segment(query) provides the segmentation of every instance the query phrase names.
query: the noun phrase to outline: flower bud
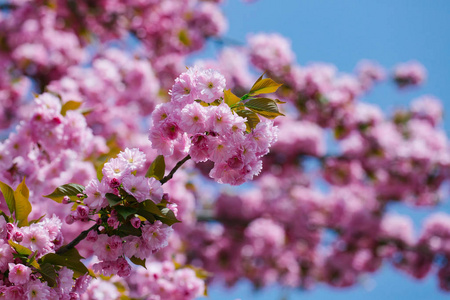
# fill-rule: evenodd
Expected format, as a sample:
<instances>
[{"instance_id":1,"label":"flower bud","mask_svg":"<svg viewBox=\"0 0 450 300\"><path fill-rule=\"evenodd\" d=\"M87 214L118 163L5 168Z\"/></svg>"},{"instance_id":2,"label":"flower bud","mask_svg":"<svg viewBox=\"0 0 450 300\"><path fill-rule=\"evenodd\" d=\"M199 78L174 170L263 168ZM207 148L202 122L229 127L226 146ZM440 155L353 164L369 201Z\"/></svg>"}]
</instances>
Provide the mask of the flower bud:
<instances>
[{"instance_id":1,"label":"flower bud","mask_svg":"<svg viewBox=\"0 0 450 300\"><path fill-rule=\"evenodd\" d=\"M70 300L79 300L80 298L79 294L75 292L70 292L72 293L69 293Z\"/></svg>"},{"instance_id":2,"label":"flower bud","mask_svg":"<svg viewBox=\"0 0 450 300\"><path fill-rule=\"evenodd\" d=\"M10 223L7 223L6 226L8 232L9 232L13 231L15 227L14 224Z\"/></svg>"},{"instance_id":3,"label":"flower bud","mask_svg":"<svg viewBox=\"0 0 450 300\"><path fill-rule=\"evenodd\" d=\"M69 225L74 223L75 219L73 215L67 215L65 219L66 224L67 224Z\"/></svg>"},{"instance_id":4,"label":"flower bud","mask_svg":"<svg viewBox=\"0 0 450 300\"><path fill-rule=\"evenodd\" d=\"M89 214L89 208L86 206L85 206L79 205L76 210L77 218L80 219L84 219L88 218Z\"/></svg>"},{"instance_id":5,"label":"flower bud","mask_svg":"<svg viewBox=\"0 0 450 300\"><path fill-rule=\"evenodd\" d=\"M135 228L139 228L141 224L141 220L137 217L133 217L130 221L132 226Z\"/></svg>"},{"instance_id":6,"label":"flower bud","mask_svg":"<svg viewBox=\"0 0 450 300\"><path fill-rule=\"evenodd\" d=\"M109 184L111 188L118 188L120 185L120 181L118 179L114 178L110 181L110 184Z\"/></svg>"},{"instance_id":7,"label":"flower bud","mask_svg":"<svg viewBox=\"0 0 450 300\"><path fill-rule=\"evenodd\" d=\"M96 231L95 230L91 230L90 232L89 230L88 236L87 234L86 240L90 242L94 242L97 241L98 237L98 235Z\"/></svg>"},{"instance_id":8,"label":"flower bud","mask_svg":"<svg viewBox=\"0 0 450 300\"><path fill-rule=\"evenodd\" d=\"M167 203L170 199L170 197L168 193L164 193L162 197L163 202L164 201L167 201Z\"/></svg>"},{"instance_id":9,"label":"flower bud","mask_svg":"<svg viewBox=\"0 0 450 300\"><path fill-rule=\"evenodd\" d=\"M18 242L19 243L23 240L23 236L24 237L22 232L16 231L13 236L14 241Z\"/></svg>"},{"instance_id":10,"label":"flower bud","mask_svg":"<svg viewBox=\"0 0 450 300\"><path fill-rule=\"evenodd\" d=\"M77 197L81 199L82 198L84 198L84 194L80 193L76 195L78 196Z\"/></svg>"},{"instance_id":11,"label":"flower bud","mask_svg":"<svg viewBox=\"0 0 450 300\"><path fill-rule=\"evenodd\" d=\"M62 202L64 204L69 204L71 202L69 197L68 196L64 196Z\"/></svg>"},{"instance_id":12,"label":"flower bud","mask_svg":"<svg viewBox=\"0 0 450 300\"><path fill-rule=\"evenodd\" d=\"M117 218L118 217L112 216L109 218L108 218L107 222L108 226L113 227L111 228L117 229L120 223Z\"/></svg>"}]
</instances>

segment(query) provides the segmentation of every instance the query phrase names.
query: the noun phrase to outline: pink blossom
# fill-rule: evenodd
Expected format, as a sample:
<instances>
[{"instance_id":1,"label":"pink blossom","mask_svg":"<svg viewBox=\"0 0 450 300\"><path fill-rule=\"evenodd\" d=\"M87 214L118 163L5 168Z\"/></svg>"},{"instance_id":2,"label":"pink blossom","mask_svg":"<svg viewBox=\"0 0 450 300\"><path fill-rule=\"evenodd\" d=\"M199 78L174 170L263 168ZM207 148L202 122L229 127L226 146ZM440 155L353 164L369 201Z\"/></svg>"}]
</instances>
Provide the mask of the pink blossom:
<instances>
[{"instance_id":1,"label":"pink blossom","mask_svg":"<svg viewBox=\"0 0 450 300\"><path fill-rule=\"evenodd\" d=\"M13 251L11 247L8 243L4 243L4 241L2 240L0 240L0 271L5 272L8 268L8 264L12 262L13 262Z\"/></svg>"},{"instance_id":2,"label":"pink blossom","mask_svg":"<svg viewBox=\"0 0 450 300\"><path fill-rule=\"evenodd\" d=\"M106 179L104 179L100 182L96 179L92 179L86 187L85 191L84 191L87 196L88 197L84 199L84 203L94 210L98 210L108 205L108 203L106 199L105 194L110 191L110 187L106 184Z\"/></svg>"},{"instance_id":3,"label":"pink blossom","mask_svg":"<svg viewBox=\"0 0 450 300\"><path fill-rule=\"evenodd\" d=\"M410 61L405 63L399 64L394 68L394 78L397 84L402 88L408 86L414 86L421 85L425 80L427 75L425 67L417 61Z\"/></svg>"},{"instance_id":4,"label":"pink blossom","mask_svg":"<svg viewBox=\"0 0 450 300\"><path fill-rule=\"evenodd\" d=\"M426 95L414 100L411 104L411 111L414 117L416 118L428 120L434 127L441 122L443 114L443 109L441 101L434 96Z\"/></svg>"},{"instance_id":5,"label":"pink blossom","mask_svg":"<svg viewBox=\"0 0 450 300\"><path fill-rule=\"evenodd\" d=\"M235 117L231 111L230 107L227 104L223 103L218 106L216 106L208 110L208 116L209 130L216 132L222 135L226 134L230 132L232 127L235 120Z\"/></svg>"},{"instance_id":6,"label":"pink blossom","mask_svg":"<svg viewBox=\"0 0 450 300\"><path fill-rule=\"evenodd\" d=\"M105 178L111 180L114 178L121 180L124 176L129 174L131 172L131 168L127 161L122 160L119 158L111 158L104 166L102 170L102 172Z\"/></svg>"},{"instance_id":7,"label":"pink blossom","mask_svg":"<svg viewBox=\"0 0 450 300\"><path fill-rule=\"evenodd\" d=\"M147 194L148 198L145 199L149 199L157 203L161 202L162 197L164 192L162 188L161 183L157 180L155 178L151 177L152 178L148 178L147 183Z\"/></svg>"},{"instance_id":8,"label":"pink blossom","mask_svg":"<svg viewBox=\"0 0 450 300\"><path fill-rule=\"evenodd\" d=\"M23 300L25 295L24 292L23 287L21 286L11 286L7 287L4 293L5 299L18 300Z\"/></svg>"},{"instance_id":9,"label":"pink blossom","mask_svg":"<svg viewBox=\"0 0 450 300\"><path fill-rule=\"evenodd\" d=\"M138 202L142 202L147 199L149 186L148 185L148 179L142 176L130 176L132 175L124 177L122 181L123 187L127 192L135 197Z\"/></svg>"},{"instance_id":10,"label":"pink blossom","mask_svg":"<svg viewBox=\"0 0 450 300\"><path fill-rule=\"evenodd\" d=\"M37 224L32 224L31 226L22 228L23 238L21 245L25 246L33 251L37 251L41 255L45 254L52 250L53 244L50 239L49 232L42 227Z\"/></svg>"},{"instance_id":11,"label":"pink blossom","mask_svg":"<svg viewBox=\"0 0 450 300\"><path fill-rule=\"evenodd\" d=\"M26 294L29 300L33 300L50 299L50 293L51 295L50 289L46 282L42 282L38 280L33 280L29 282L28 282L25 294Z\"/></svg>"},{"instance_id":12,"label":"pink blossom","mask_svg":"<svg viewBox=\"0 0 450 300\"><path fill-rule=\"evenodd\" d=\"M200 99L208 103L210 103L217 99L223 96L223 91L226 85L225 79L222 74L212 69L208 69L199 71L196 79L197 81L197 87L199 87Z\"/></svg>"},{"instance_id":13,"label":"pink blossom","mask_svg":"<svg viewBox=\"0 0 450 300\"><path fill-rule=\"evenodd\" d=\"M176 103L181 106L191 103L198 98L196 85L195 85L193 77L190 73L186 72L178 77L169 93L171 96L172 101Z\"/></svg>"},{"instance_id":14,"label":"pink blossom","mask_svg":"<svg viewBox=\"0 0 450 300\"><path fill-rule=\"evenodd\" d=\"M173 230L172 227L170 227L158 220L156 220L153 224L147 223L143 225L142 230L142 237L146 246L151 250L154 251L158 250L166 246L168 242L168 239Z\"/></svg>"},{"instance_id":15,"label":"pink blossom","mask_svg":"<svg viewBox=\"0 0 450 300\"><path fill-rule=\"evenodd\" d=\"M207 109L195 102L187 105L181 110L180 116L181 114L180 127L189 134L204 133L206 129Z\"/></svg>"},{"instance_id":16,"label":"pink blossom","mask_svg":"<svg viewBox=\"0 0 450 300\"><path fill-rule=\"evenodd\" d=\"M99 259L104 260L112 261L116 260L119 256L123 254L122 245L122 241L120 237L113 235L114 236L109 236L105 234L99 234L97 240L93 246L95 254L97 255Z\"/></svg>"},{"instance_id":17,"label":"pink blossom","mask_svg":"<svg viewBox=\"0 0 450 300\"><path fill-rule=\"evenodd\" d=\"M284 37L278 34L269 34L259 33L261 34L250 35L248 38L249 49L251 62L257 67L262 70L270 70L278 74L287 66L291 65L295 61L295 56L291 49L290 41Z\"/></svg>"},{"instance_id":18,"label":"pink blossom","mask_svg":"<svg viewBox=\"0 0 450 300\"><path fill-rule=\"evenodd\" d=\"M137 148L131 148L133 149L126 148L125 150L119 153L118 158L119 158L127 162L132 172L133 171L139 169L143 167L146 160L145 154Z\"/></svg>"},{"instance_id":19,"label":"pink blossom","mask_svg":"<svg viewBox=\"0 0 450 300\"><path fill-rule=\"evenodd\" d=\"M30 279L30 276L32 272L30 268L22 264L18 264L10 263L8 264L9 272L9 277L8 277L11 282L17 285L19 284L23 284L27 283Z\"/></svg>"}]
</instances>

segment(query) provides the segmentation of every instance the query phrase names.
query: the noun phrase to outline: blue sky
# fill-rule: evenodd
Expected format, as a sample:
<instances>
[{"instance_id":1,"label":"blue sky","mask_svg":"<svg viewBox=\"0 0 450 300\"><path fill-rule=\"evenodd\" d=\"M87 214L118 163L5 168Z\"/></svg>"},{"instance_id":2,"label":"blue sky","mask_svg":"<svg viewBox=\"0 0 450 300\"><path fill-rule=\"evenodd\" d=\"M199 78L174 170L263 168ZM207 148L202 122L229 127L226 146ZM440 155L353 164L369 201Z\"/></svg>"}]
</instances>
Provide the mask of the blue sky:
<instances>
[{"instance_id":1,"label":"blue sky","mask_svg":"<svg viewBox=\"0 0 450 300\"><path fill-rule=\"evenodd\" d=\"M450 106L450 1L442 0L425 1L413 0L382 0L372 1L350 0L260 0L249 5L238 0L227 0L223 7L229 21L229 30L226 36L233 39L243 41L249 33L268 32L279 32L291 40L298 62L303 65L310 62L321 61L335 64L341 72L351 72L360 59L373 59L390 70L397 63L412 60L419 60L428 70L428 79L423 88L399 92L391 83L384 83L362 101L378 104L386 112L391 112L397 107L405 106L415 97L425 94L433 94L442 100L447 117ZM306 299L310 300L329 299L337 300L374 299L392 300L397 299L444 299L450 296L438 290L438 284L435 274L422 281L417 281L387 265L381 271L364 279L359 285L349 289L334 289L321 284L311 291L284 290L280 287L270 287L255 293L247 282L241 282L232 291L220 286L212 286L209 291L210 299L219 300L231 299L280 300L286 295L290 299ZM431 212L438 210L450 211L449 200L435 209L424 209L418 210L398 205L390 209L413 216L416 227L420 228L423 219ZM450 117L444 123L445 132L450 133Z\"/></svg>"}]
</instances>

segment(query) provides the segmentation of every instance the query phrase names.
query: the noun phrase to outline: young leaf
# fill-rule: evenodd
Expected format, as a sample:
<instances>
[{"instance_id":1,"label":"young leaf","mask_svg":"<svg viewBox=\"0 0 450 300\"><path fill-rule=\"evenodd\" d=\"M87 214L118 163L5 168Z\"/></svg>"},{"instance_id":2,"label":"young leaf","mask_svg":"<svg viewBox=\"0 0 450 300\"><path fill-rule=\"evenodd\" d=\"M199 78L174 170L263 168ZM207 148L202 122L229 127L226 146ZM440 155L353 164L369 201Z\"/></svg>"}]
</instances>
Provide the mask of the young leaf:
<instances>
[{"instance_id":1,"label":"young leaf","mask_svg":"<svg viewBox=\"0 0 450 300\"><path fill-rule=\"evenodd\" d=\"M77 248L73 248L62 254L58 254L52 253L47 254L40 259L41 264L48 263L54 265L64 266L74 271L74 277L76 278L85 274L89 272L88 268L79 260L83 259L83 258L76 249Z\"/></svg>"},{"instance_id":2,"label":"young leaf","mask_svg":"<svg viewBox=\"0 0 450 300\"><path fill-rule=\"evenodd\" d=\"M145 176L146 178L153 177L157 179L157 180L161 180L164 176L165 172L165 163L164 156L162 155L158 155L152 163L149 168Z\"/></svg>"},{"instance_id":3,"label":"young leaf","mask_svg":"<svg viewBox=\"0 0 450 300\"><path fill-rule=\"evenodd\" d=\"M29 249L21 245L16 243L11 240L8 240L9 245L19 254L22 255L29 257L32 253L33 252Z\"/></svg>"},{"instance_id":4,"label":"young leaf","mask_svg":"<svg viewBox=\"0 0 450 300\"><path fill-rule=\"evenodd\" d=\"M29 191L25 183L25 177L23 180L18 186L14 192L15 206L15 217L18 222L18 226L20 227L25 226L29 224L27 219L32 209L32 207L29 201Z\"/></svg>"},{"instance_id":5,"label":"young leaf","mask_svg":"<svg viewBox=\"0 0 450 300\"><path fill-rule=\"evenodd\" d=\"M45 216L45 214L43 215L37 219L31 221L28 223L32 224L40 222Z\"/></svg>"},{"instance_id":6,"label":"young leaf","mask_svg":"<svg viewBox=\"0 0 450 300\"><path fill-rule=\"evenodd\" d=\"M61 115L65 116L67 112L67 111L71 110L75 110L79 108L83 102L73 101L72 100L67 102L62 106L61 111Z\"/></svg>"},{"instance_id":7,"label":"young leaf","mask_svg":"<svg viewBox=\"0 0 450 300\"><path fill-rule=\"evenodd\" d=\"M105 196L108 201L108 202L110 206L111 207L116 205L123 201L122 198L112 193L106 193Z\"/></svg>"},{"instance_id":8,"label":"young leaf","mask_svg":"<svg viewBox=\"0 0 450 300\"><path fill-rule=\"evenodd\" d=\"M146 259L141 259L134 256L133 255L130 259L130 261L137 265L139 265L145 268L146 270Z\"/></svg>"},{"instance_id":9,"label":"young leaf","mask_svg":"<svg viewBox=\"0 0 450 300\"><path fill-rule=\"evenodd\" d=\"M274 99L274 101L278 104L284 104L287 103L278 99Z\"/></svg>"},{"instance_id":10,"label":"young leaf","mask_svg":"<svg viewBox=\"0 0 450 300\"><path fill-rule=\"evenodd\" d=\"M246 126L247 124L247 131L252 131L250 130L256 127L256 126L260 121L259 117L253 112L248 110L240 110L236 112L236 113L240 116L247 119Z\"/></svg>"},{"instance_id":11,"label":"young leaf","mask_svg":"<svg viewBox=\"0 0 450 300\"><path fill-rule=\"evenodd\" d=\"M77 200L77 199L76 195L82 193L85 189L85 187L81 185L73 183L69 183L61 186L55 189L51 194L43 196L49 198L59 203L61 203L63 199L64 196L68 196L73 200Z\"/></svg>"},{"instance_id":12,"label":"young leaf","mask_svg":"<svg viewBox=\"0 0 450 300\"><path fill-rule=\"evenodd\" d=\"M253 95L266 94L276 92L277 90L282 84L279 84L273 80L269 78L265 78L267 79L258 79L258 81L254 84L249 93L249 94L253 96Z\"/></svg>"},{"instance_id":13,"label":"young leaf","mask_svg":"<svg viewBox=\"0 0 450 300\"><path fill-rule=\"evenodd\" d=\"M8 185L0 181L0 189L4 197L11 215L12 215L15 210L15 205L14 192L12 188Z\"/></svg>"},{"instance_id":14,"label":"young leaf","mask_svg":"<svg viewBox=\"0 0 450 300\"><path fill-rule=\"evenodd\" d=\"M230 89L224 91L224 100L227 105L231 107L232 106L240 101L241 99L232 93Z\"/></svg>"},{"instance_id":15,"label":"young leaf","mask_svg":"<svg viewBox=\"0 0 450 300\"><path fill-rule=\"evenodd\" d=\"M52 264L46 263L45 263L41 265L39 269L39 273L41 274L43 279L47 282L50 287L54 287L56 284L56 280L57 276L55 268Z\"/></svg>"},{"instance_id":16,"label":"young leaf","mask_svg":"<svg viewBox=\"0 0 450 300\"><path fill-rule=\"evenodd\" d=\"M265 98L258 98L250 100L249 101L245 103L245 106L254 112L259 114L269 119L273 119L277 117L278 116L283 116L285 115L280 112L279 111L275 101L271 99Z\"/></svg>"}]
</instances>

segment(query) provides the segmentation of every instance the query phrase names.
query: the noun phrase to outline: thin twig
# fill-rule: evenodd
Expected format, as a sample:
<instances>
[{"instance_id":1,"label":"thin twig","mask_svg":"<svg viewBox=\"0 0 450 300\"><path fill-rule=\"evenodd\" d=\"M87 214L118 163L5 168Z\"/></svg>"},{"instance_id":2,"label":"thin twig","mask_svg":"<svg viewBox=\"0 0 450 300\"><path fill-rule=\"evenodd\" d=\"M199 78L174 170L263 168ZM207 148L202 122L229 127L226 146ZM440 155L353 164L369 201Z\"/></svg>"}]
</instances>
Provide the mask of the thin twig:
<instances>
[{"instance_id":1,"label":"thin twig","mask_svg":"<svg viewBox=\"0 0 450 300\"><path fill-rule=\"evenodd\" d=\"M161 185L162 185L168 181L173 178L173 176L178 169L188 160L192 157L189 155L188 155L185 157L175 165L175 167L171 170L169 174L160 180Z\"/></svg>"},{"instance_id":2,"label":"thin twig","mask_svg":"<svg viewBox=\"0 0 450 300\"><path fill-rule=\"evenodd\" d=\"M88 233L92 230L96 230L99 226L98 224L94 224L93 226L86 230L85 230L82 232L73 240L68 244L60 248L56 251L56 254L62 254L68 251L73 248L80 242L87 237Z\"/></svg>"}]
</instances>

